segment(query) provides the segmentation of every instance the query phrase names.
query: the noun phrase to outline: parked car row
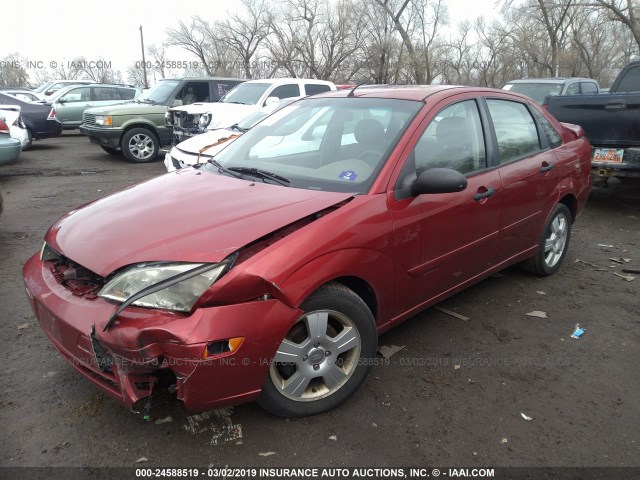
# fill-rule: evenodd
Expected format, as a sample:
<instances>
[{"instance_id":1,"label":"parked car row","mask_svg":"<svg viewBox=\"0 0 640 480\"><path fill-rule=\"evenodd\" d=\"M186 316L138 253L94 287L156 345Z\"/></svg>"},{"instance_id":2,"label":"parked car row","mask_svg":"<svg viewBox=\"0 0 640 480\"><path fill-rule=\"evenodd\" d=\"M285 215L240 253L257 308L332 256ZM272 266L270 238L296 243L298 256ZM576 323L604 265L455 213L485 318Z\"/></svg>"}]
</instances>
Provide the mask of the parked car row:
<instances>
[{"instance_id":1,"label":"parked car row","mask_svg":"<svg viewBox=\"0 0 640 480\"><path fill-rule=\"evenodd\" d=\"M27 137L27 141L24 148L29 148L34 140L39 140L61 136L62 128L62 124L54 119L53 121L49 119L52 110L50 105L21 100L9 95L0 92L0 109L9 106L19 106L22 121L26 128Z\"/></svg>"},{"instance_id":2,"label":"parked car row","mask_svg":"<svg viewBox=\"0 0 640 480\"><path fill-rule=\"evenodd\" d=\"M171 129L165 125L165 117L168 107L200 102L218 101L226 92L244 80L228 78L196 77L187 77L176 79L163 79L130 103L93 109L84 112L80 132L88 136L90 141L101 146L103 150L112 155L123 154L130 162L146 162L155 160L161 147L171 145L173 141L173 134Z\"/></svg>"}]
</instances>

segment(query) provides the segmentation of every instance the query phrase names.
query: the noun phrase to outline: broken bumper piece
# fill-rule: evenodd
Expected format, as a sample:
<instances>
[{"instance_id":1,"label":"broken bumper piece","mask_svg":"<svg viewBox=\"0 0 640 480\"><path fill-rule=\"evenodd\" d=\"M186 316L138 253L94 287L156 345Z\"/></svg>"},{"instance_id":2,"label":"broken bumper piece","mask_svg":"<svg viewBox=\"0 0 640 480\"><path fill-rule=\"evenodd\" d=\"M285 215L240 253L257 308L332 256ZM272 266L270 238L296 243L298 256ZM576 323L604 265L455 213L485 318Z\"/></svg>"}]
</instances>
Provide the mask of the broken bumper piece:
<instances>
[{"instance_id":1,"label":"broken bumper piece","mask_svg":"<svg viewBox=\"0 0 640 480\"><path fill-rule=\"evenodd\" d=\"M271 361L278 347L278 340L262 341L258 339L284 338L288 327L299 317L299 312L274 299L198 309L190 315L139 307L129 307L119 315L116 324L106 332L101 331L117 305L100 298L87 298L74 295L59 283L51 272L36 255L24 265L26 291L35 314L52 344L69 364L103 391L131 408L161 387L170 387L189 413L196 413L255 400L259 395ZM211 345L236 337L245 337L237 351L203 354Z\"/></svg>"}]
</instances>

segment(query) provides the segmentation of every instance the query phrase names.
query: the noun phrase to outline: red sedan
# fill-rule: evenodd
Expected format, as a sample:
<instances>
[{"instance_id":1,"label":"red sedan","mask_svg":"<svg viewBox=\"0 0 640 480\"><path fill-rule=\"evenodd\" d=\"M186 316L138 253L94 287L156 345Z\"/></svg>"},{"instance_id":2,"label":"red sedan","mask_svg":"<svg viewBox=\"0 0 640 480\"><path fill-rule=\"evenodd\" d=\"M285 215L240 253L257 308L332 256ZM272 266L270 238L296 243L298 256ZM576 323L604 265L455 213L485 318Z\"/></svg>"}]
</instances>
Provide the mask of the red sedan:
<instances>
[{"instance_id":1,"label":"red sedan","mask_svg":"<svg viewBox=\"0 0 640 480\"><path fill-rule=\"evenodd\" d=\"M314 96L291 104L260 123L207 162L141 183L68 213L48 230L42 251L23 266L27 293L44 331L60 354L95 385L135 410L159 389L172 390L190 413L255 400L267 410L282 416L302 416L330 410L348 398L365 379L376 355L377 335L428 307L507 266L520 262L535 274L550 275L560 268L568 248L572 224L582 211L590 190L590 146L580 127L559 123L526 97L504 91L465 87L362 87Z\"/></svg>"}]
</instances>

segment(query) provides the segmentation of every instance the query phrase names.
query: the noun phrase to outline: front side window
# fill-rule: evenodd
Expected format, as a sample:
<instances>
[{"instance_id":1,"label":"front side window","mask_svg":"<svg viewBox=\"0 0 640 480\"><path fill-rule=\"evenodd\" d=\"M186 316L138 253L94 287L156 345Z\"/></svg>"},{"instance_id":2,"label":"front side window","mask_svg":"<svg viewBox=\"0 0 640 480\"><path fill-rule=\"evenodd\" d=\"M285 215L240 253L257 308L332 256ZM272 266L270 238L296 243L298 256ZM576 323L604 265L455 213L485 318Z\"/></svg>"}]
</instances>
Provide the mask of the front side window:
<instances>
[{"instance_id":1,"label":"front side window","mask_svg":"<svg viewBox=\"0 0 640 480\"><path fill-rule=\"evenodd\" d=\"M83 87L79 88L76 88L69 91L65 94L61 96L60 100L64 102L70 103L79 102L86 102L90 101L91 97L90 92L90 87Z\"/></svg>"},{"instance_id":2,"label":"front side window","mask_svg":"<svg viewBox=\"0 0 640 480\"><path fill-rule=\"evenodd\" d=\"M251 168L274 173L289 180L292 187L326 191L364 193L368 191L391 151L406 128L423 104L417 101L374 98L310 98L298 101L285 107L262 121L218 154L215 159L224 167L233 171ZM220 173L214 165L208 165L206 169L214 173Z\"/></svg>"},{"instance_id":3,"label":"front side window","mask_svg":"<svg viewBox=\"0 0 640 480\"><path fill-rule=\"evenodd\" d=\"M486 154L484 138L477 103L473 100L467 100L447 107L439 112L427 127L414 149L416 171L417 175L430 168L450 168L464 174L486 167Z\"/></svg>"},{"instance_id":4,"label":"front side window","mask_svg":"<svg viewBox=\"0 0 640 480\"><path fill-rule=\"evenodd\" d=\"M575 95L580 94L580 84L579 82L575 82L573 83L572 83L567 86L565 94L568 95Z\"/></svg>"},{"instance_id":5,"label":"front side window","mask_svg":"<svg viewBox=\"0 0 640 480\"><path fill-rule=\"evenodd\" d=\"M582 94L590 95L591 94L597 94L598 92L598 88L596 84L592 82L582 82L581 84Z\"/></svg>"},{"instance_id":6,"label":"front side window","mask_svg":"<svg viewBox=\"0 0 640 480\"><path fill-rule=\"evenodd\" d=\"M524 104L508 100L487 99L487 105L494 125L499 155L499 163L502 164L528 156L541 150L540 142L535 122Z\"/></svg>"},{"instance_id":7,"label":"front side window","mask_svg":"<svg viewBox=\"0 0 640 480\"><path fill-rule=\"evenodd\" d=\"M162 104L166 105L169 101L172 93L180 83L180 80L164 80L160 81L148 90L145 90L137 100L154 104Z\"/></svg>"}]
</instances>

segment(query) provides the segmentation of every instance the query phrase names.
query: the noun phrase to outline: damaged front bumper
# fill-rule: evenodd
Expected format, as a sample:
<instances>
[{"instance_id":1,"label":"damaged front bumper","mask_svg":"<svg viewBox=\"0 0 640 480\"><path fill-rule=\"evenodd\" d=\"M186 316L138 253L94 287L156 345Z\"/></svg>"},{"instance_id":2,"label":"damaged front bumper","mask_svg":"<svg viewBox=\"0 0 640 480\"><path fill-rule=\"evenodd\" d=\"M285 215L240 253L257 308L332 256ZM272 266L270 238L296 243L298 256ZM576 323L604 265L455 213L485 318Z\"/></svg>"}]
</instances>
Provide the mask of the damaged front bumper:
<instances>
[{"instance_id":1,"label":"damaged front bumper","mask_svg":"<svg viewBox=\"0 0 640 480\"><path fill-rule=\"evenodd\" d=\"M63 286L36 254L24 266L25 287L33 310L50 341L68 363L103 391L131 408L160 388L168 387L191 413L252 401L258 397L272 359L289 326L298 318L300 312L275 299L258 300L239 304L196 309L190 316L167 311L130 306L119 315L115 326L104 332L104 326L117 306L99 297L94 298L76 295ZM238 350L218 354L202 355L210 346L239 336L245 338Z\"/></svg>"},{"instance_id":2,"label":"damaged front bumper","mask_svg":"<svg viewBox=\"0 0 640 480\"><path fill-rule=\"evenodd\" d=\"M207 132L207 127L211 119L211 114L206 113L200 114L194 114L181 111L177 111L169 110L165 118L165 125L173 130L174 143L177 144L199 134Z\"/></svg>"}]
</instances>

